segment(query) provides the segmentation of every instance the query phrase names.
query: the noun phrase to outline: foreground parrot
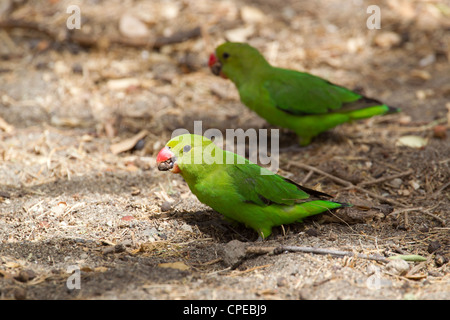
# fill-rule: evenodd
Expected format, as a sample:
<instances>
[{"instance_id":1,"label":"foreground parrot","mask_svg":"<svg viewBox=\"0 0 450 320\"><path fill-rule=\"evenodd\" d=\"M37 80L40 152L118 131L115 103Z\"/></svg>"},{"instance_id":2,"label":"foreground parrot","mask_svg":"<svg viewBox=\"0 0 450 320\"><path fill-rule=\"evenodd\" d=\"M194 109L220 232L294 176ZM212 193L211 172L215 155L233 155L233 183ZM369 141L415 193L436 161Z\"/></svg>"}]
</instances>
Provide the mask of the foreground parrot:
<instances>
[{"instance_id":1,"label":"foreground parrot","mask_svg":"<svg viewBox=\"0 0 450 320\"><path fill-rule=\"evenodd\" d=\"M271 124L293 130L299 137L299 145L308 145L313 137L340 124L358 119L368 118L377 115L399 112L399 109L390 107L374 99L368 98L316 76L306 73L271 66L258 50L245 43L226 42L216 48L215 54L211 54L209 61L209 66L213 74L230 79L236 86L239 92L241 101L248 107Z\"/></svg>"},{"instance_id":2,"label":"foreground parrot","mask_svg":"<svg viewBox=\"0 0 450 320\"><path fill-rule=\"evenodd\" d=\"M182 175L191 190L201 202L209 206L230 220L242 223L256 231L261 239L267 238L272 233L272 227L301 221L304 218L337 208L346 207L351 205L322 199L329 198L327 194L301 186L292 181L255 164L236 154L221 149L210 140L200 135L187 134L178 136L170 140L157 156L157 164L160 171L171 171Z\"/></svg>"}]
</instances>

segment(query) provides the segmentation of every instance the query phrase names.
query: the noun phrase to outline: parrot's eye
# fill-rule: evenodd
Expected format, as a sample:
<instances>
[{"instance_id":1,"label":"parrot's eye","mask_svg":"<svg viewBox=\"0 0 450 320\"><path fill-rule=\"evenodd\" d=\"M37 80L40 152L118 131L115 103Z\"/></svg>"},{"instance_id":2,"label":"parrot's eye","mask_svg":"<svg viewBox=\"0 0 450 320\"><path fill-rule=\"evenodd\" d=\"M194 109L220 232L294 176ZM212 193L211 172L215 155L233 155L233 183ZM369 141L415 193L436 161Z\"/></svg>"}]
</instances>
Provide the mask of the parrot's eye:
<instances>
[{"instance_id":1,"label":"parrot's eye","mask_svg":"<svg viewBox=\"0 0 450 320\"><path fill-rule=\"evenodd\" d=\"M185 145L183 148L183 152L189 152L191 150L191 146L189 145Z\"/></svg>"},{"instance_id":2,"label":"parrot's eye","mask_svg":"<svg viewBox=\"0 0 450 320\"><path fill-rule=\"evenodd\" d=\"M222 56L224 58L222 59L226 59L229 58L230 54L226 52L224 52Z\"/></svg>"}]
</instances>

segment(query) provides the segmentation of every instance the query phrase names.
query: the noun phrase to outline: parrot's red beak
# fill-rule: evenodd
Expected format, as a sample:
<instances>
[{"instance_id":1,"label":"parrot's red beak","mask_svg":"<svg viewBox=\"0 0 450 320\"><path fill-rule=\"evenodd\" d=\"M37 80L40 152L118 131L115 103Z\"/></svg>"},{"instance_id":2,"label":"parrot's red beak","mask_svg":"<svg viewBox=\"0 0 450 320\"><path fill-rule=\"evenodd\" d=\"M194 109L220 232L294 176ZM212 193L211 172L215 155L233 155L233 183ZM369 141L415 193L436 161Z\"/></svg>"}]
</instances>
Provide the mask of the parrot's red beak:
<instances>
[{"instance_id":1,"label":"parrot's red beak","mask_svg":"<svg viewBox=\"0 0 450 320\"><path fill-rule=\"evenodd\" d=\"M208 64L210 68L215 64L219 61L218 60L214 53L212 53L209 58L209 60Z\"/></svg>"},{"instance_id":2,"label":"parrot's red beak","mask_svg":"<svg viewBox=\"0 0 450 320\"><path fill-rule=\"evenodd\" d=\"M158 166L158 170L163 171L167 171L169 170L174 173L178 173L181 171L176 163L176 159L175 154L171 151L169 147L165 146L167 147L162 148L158 154L157 157L156 161Z\"/></svg>"},{"instance_id":3,"label":"parrot's red beak","mask_svg":"<svg viewBox=\"0 0 450 320\"><path fill-rule=\"evenodd\" d=\"M208 64L212 73L217 76L221 76L223 78L228 79L222 71L222 65L214 53L212 53L209 58L209 60Z\"/></svg>"}]
</instances>

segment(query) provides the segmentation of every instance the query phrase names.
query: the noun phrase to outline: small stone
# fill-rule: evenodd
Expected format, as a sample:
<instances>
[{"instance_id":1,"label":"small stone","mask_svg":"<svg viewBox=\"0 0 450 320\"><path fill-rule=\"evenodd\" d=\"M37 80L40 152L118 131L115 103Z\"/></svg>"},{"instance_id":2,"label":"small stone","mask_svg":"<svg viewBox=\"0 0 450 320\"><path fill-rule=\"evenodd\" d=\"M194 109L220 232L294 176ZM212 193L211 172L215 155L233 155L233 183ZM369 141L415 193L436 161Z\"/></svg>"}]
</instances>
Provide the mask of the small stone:
<instances>
[{"instance_id":1,"label":"small stone","mask_svg":"<svg viewBox=\"0 0 450 320\"><path fill-rule=\"evenodd\" d=\"M420 188L420 184L416 181L413 181L413 180L409 182L411 186L412 186L414 190L416 190Z\"/></svg>"},{"instance_id":2,"label":"small stone","mask_svg":"<svg viewBox=\"0 0 450 320\"><path fill-rule=\"evenodd\" d=\"M446 130L447 132L447 129L445 125L438 125L433 128L433 137L441 139L445 139L447 135Z\"/></svg>"},{"instance_id":3,"label":"small stone","mask_svg":"<svg viewBox=\"0 0 450 320\"><path fill-rule=\"evenodd\" d=\"M378 35L375 37L374 41L377 46L384 48L391 48L400 44L401 40L401 36L394 32L389 31L385 32L382 32Z\"/></svg>"},{"instance_id":4,"label":"small stone","mask_svg":"<svg viewBox=\"0 0 450 320\"><path fill-rule=\"evenodd\" d=\"M114 252L116 253L120 253L125 251L126 249L124 245L122 244L118 244L114 246Z\"/></svg>"},{"instance_id":5,"label":"small stone","mask_svg":"<svg viewBox=\"0 0 450 320\"><path fill-rule=\"evenodd\" d=\"M232 268L236 268L246 256L246 244L237 240L232 240L223 247L221 251L221 255L224 263L228 266L231 266Z\"/></svg>"},{"instance_id":6,"label":"small stone","mask_svg":"<svg viewBox=\"0 0 450 320\"><path fill-rule=\"evenodd\" d=\"M146 24L133 15L129 14L130 13L126 13L121 16L119 23L119 28L120 32L123 36L131 38L135 38L148 37L150 32Z\"/></svg>"},{"instance_id":7,"label":"small stone","mask_svg":"<svg viewBox=\"0 0 450 320\"><path fill-rule=\"evenodd\" d=\"M15 288L14 291L14 298L17 300L25 300L27 296L27 291L23 288Z\"/></svg>"},{"instance_id":8,"label":"small stone","mask_svg":"<svg viewBox=\"0 0 450 320\"><path fill-rule=\"evenodd\" d=\"M107 247L102 250L102 254L106 255L107 254L113 253L114 251L114 246L110 246L108 247Z\"/></svg>"},{"instance_id":9,"label":"small stone","mask_svg":"<svg viewBox=\"0 0 450 320\"><path fill-rule=\"evenodd\" d=\"M399 187L403 184L403 180L399 178L396 178L391 181L391 185L396 188L401 188Z\"/></svg>"},{"instance_id":10,"label":"small stone","mask_svg":"<svg viewBox=\"0 0 450 320\"><path fill-rule=\"evenodd\" d=\"M284 277L278 277L277 280L277 286L279 287L283 287L287 286L288 282L286 278Z\"/></svg>"},{"instance_id":11,"label":"small stone","mask_svg":"<svg viewBox=\"0 0 450 320\"><path fill-rule=\"evenodd\" d=\"M164 212L170 211L172 208L172 202L166 201L162 203L160 209L161 207L161 211Z\"/></svg>"},{"instance_id":12,"label":"small stone","mask_svg":"<svg viewBox=\"0 0 450 320\"><path fill-rule=\"evenodd\" d=\"M434 241L430 242L428 247L427 249L428 253L432 253L439 249L440 247L441 249L441 243L440 245L439 241Z\"/></svg>"},{"instance_id":13,"label":"small stone","mask_svg":"<svg viewBox=\"0 0 450 320\"><path fill-rule=\"evenodd\" d=\"M425 67L432 64L436 61L436 57L434 53L433 53L426 56L419 61L419 66L421 67Z\"/></svg>"},{"instance_id":14,"label":"small stone","mask_svg":"<svg viewBox=\"0 0 450 320\"><path fill-rule=\"evenodd\" d=\"M440 255L436 255L435 259L435 263L437 267L440 267L448 262L448 258L444 257L446 256Z\"/></svg>"},{"instance_id":15,"label":"small stone","mask_svg":"<svg viewBox=\"0 0 450 320\"><path fill-rule=\"evenodd\" d=\"M400 259L396 259L391 261L386 265L386 269L392 273L398 275L404 275L410 268L409 264L405 261Z\"/></svg>"},{"instance_id":16,"label":"small stone","mask_svg":"<svg viewBox=\"0 0 450 320\"><path fill-rule=\"evenodd\" d=\"M247 23L256 23L263 22L267 19L264 13L258 9L254 7L247 6L243 6L240 11L241 16L243 21Z\"/></svg>"},{"instance_id":17,"label":"small stone","mask_svg":"<svg viewBox=\"0 0 450 320\"><path fill-rule=\"evenodd\" d=\"M316 229L312 228L311 229L307 229L305 232L308 236L312 236L316 237L320 234L319 233Z\"/></svg>"},{"instance_id":18,"label":"small stone","mask_svg":"<svg viewBox=\"0 0 450 320\"><path fill-rule=\"evenodd\" d=\"M183 224L181 227L182 230L186 232L193 232L193 230L191 226L187 224Z\"/></svg>"},{"instance_id":19,"label":"small stone","mask_svg":"<svg viewBox=\"0 0 450 320\"><path fill-rule=\"evenodd\" d=\"M72 66L72 72L75 74L82 74L83 72L83 66L79 63L74 63Z\"/></svg>"},{"instance_id":20,"label":"small stone","mask_svg":"<svg viewBox=\"0 0 450 320\"><path fill-rule=\"evenodd\" d=\"M35 278L36 277L36 273L34 271L26 269L22 270L21 270L17 276L15 278L17 281L24 282L24 283L29 281Z\"/></svg>"},{"instance_id":21,"label":"small stone","mask_svg":"<svg viewBox=\"0 0 450 320\"><path fill-rule=\"evenodd\" d=\"M228 40L234 42L246 42L249 37L254 34L255 28L250 23L248 26L240 28L232 29L225 32L225 35Z\"/></svg>"}]
</instances>

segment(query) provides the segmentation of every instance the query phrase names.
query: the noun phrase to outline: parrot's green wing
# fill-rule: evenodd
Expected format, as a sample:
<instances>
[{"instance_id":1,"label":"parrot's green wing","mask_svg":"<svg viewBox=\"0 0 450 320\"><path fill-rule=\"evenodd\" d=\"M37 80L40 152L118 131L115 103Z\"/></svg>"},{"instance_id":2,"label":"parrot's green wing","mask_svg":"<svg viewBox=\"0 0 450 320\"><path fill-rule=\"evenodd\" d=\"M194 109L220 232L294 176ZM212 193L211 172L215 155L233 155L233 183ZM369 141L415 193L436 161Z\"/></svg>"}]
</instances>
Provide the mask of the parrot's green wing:
<instances>
[{"instance_id":1,"label":"parrot's green wing","mask_svg":"<svg viewBox=\"0 0 450 320\"><path fill-rule=\"evenodd\" d=\"M276 107L288 113L296 115L323 114L340 109L346 103L352 102L361 99L361 96L345 88L333 84L319 77L314 76L310 74L289 70L277 68L273 68L276 76L265 81L264 85Z\"/></svg>"},{"instance_id":2,"label":"parrot's green wing","mask_svg":"<svg viewBox=\"0 0 450 320\"><path fill-rule=\"evenodd\" d=\"M321 197L331 197L324 193L301 186L288 179L272 173L269 170L247 161L245 164L240 164L228 165L226 171L233 180L236 191L241 195L245 202L250 202L258 205L265 206L273 204L290 205L300 202L299 200L310 199L310 195ZM262 169L267 174L261 174Z\"/></svg>"}]
</instances>

